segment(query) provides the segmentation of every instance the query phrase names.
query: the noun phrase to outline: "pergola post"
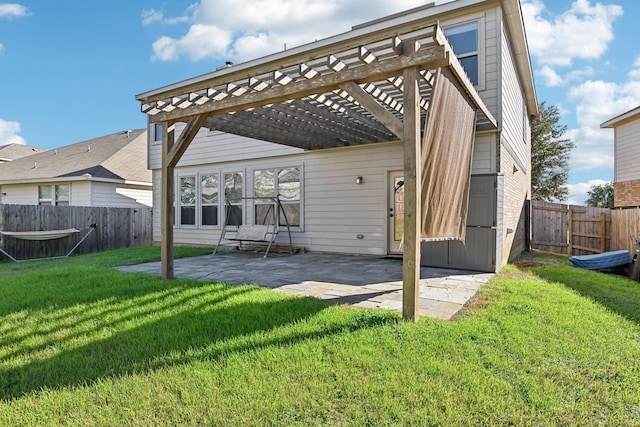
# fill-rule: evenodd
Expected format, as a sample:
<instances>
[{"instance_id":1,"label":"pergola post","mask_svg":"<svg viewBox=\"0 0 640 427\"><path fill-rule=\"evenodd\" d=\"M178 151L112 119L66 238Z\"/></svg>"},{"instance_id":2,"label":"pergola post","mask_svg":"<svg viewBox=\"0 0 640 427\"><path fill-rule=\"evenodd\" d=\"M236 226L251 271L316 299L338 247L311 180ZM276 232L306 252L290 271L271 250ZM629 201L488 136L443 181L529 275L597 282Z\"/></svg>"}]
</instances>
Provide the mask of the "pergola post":
<instances>
[{"instance_id":1,"label":"pergola post","mask_svg":"<svg viewBox=\"0 0 640 427\"><path fill-rule=\"evenodd\" d=\"M207 119L207 115L201 114L189 118L177 141L175 137L175 122L161 122L162 128L162 178L161 225L161 272L163 280L169 280L174 278L173 254L174 200L174 168L196 135Z\"/></svg>"},{"instance_id":2,"label":"pergola post","mask_svg":"<svg viewBox=\"0 0 640 427\"><path fill-rule=\"evenodd\" d=\"M419 220L421 212L420 135L420 113L419 70L416 66L403 69L404 101L403 142L404 150L404 232L403 255L403 317L407 320L417 321L419 316L420 247L420 225ZM418 50L417 42L403 42L403 54L410 54Z\"/></svg>"},{"instance_id":3,"label":"pergola post","mask_svg":"<svg viewBox=\"0 0 640 427\"><path fill-rule=\"evenodd\" d=\"M175 124L169 125L169 122L162 122L162 147L161 206L161 274L163 280L169 280L174 278L173 253L173 236L174 214L174 169L169 154L174 145L175 139Z\"/></svg>"}]
</instances>

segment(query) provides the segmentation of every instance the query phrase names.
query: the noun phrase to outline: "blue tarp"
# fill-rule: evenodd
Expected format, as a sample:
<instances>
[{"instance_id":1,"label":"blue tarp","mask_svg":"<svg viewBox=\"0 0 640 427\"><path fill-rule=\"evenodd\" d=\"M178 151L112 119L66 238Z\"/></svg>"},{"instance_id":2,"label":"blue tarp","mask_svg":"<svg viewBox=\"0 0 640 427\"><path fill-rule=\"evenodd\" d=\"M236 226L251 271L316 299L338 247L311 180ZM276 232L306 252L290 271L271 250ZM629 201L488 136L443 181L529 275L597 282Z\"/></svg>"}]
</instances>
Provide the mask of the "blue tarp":
<instances>
[{"instance_id":1,"label":"blue tarp","mask_svg":"<svg viewBox=\"0 0 640 427\"><path fill-rule=\"evenodd\" d=\"M591 255L573 256L568 259L575 266L581 268L592 270L597 270L613 268L627 265L631 263L632 259L631 253L627 250L620 250L616 251L612 251L599 254Z\"/></svg>"}]
</instances>

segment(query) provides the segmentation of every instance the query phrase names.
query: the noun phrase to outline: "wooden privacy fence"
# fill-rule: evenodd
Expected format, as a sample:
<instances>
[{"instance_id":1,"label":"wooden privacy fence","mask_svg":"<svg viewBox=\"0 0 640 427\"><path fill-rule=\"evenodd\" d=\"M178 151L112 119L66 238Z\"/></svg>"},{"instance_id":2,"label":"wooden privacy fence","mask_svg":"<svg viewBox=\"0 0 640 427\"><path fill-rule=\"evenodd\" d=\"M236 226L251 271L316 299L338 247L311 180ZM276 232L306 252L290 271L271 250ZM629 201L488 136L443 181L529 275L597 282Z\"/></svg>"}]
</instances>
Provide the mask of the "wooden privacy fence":
<instances>
[{"instance_id":1,"label":"wooden privacy fence","mask_svg":"<svg viewBox=\"0 0 640 427\"><path fill-rule=\"evenodd\" d=\"M2 248L8 253L19 259L64 256L79 242L92 224L96 225L94 232L75 250L74 254L88 253L114 249L138 246L150 246L152 242L152 208L121 208L99 207L19 205L0 205L0 231L38 231L61 230L75 228L82 231L56 240L28 241L0 235Z\"/></svg>"},{"instance_id":2,"label":"wooden privacy fence","mask_svg":"<svg viewBox=\"0 0 640 427\"><path fill-rule=\"evenodd\" d=\"M634 252L637 238L640 234L640 209L613 209L589 207L537 201L531 201L531 218L532 248L545 251L573 255L584 255L624 249Z\"/></svg>"}]
</instances>

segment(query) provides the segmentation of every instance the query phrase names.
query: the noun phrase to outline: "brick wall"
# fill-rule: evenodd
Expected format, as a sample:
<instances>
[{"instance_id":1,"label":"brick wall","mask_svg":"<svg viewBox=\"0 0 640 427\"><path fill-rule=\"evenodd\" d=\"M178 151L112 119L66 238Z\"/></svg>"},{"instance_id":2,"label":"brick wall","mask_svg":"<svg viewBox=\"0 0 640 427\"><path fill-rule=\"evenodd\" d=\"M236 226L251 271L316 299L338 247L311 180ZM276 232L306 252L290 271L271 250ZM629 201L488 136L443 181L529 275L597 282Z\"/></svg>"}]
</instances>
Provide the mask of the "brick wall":
<instances>
[{"instance_id":1,"label":"brick wall","mask_svg":"<svg viewBox=\"0 0 640 427\"><path fill-rule=\"evenodd\" d=\"M526 222L526 206L527 202L530 197L530 166L525 170L515 162L508 150L502 148L500 156L500 169L504 177L504 195L503 216L502 220L503 224L502 235L497 237L503 239L503 263L509 262L519 255L522 251L526 249L526 243L527 239L525 226Z\"/></svg>"},{"instance_id":2,"label":"brick wall","mask_svg":"<svg viewBox=\"0 0 640 427\"><path fill-rule=\"evenodd\" d=\"M631 207L640 206L640 180L629 180L631 181L614 182L614 207Z\"/></svg>"}]
</instances>

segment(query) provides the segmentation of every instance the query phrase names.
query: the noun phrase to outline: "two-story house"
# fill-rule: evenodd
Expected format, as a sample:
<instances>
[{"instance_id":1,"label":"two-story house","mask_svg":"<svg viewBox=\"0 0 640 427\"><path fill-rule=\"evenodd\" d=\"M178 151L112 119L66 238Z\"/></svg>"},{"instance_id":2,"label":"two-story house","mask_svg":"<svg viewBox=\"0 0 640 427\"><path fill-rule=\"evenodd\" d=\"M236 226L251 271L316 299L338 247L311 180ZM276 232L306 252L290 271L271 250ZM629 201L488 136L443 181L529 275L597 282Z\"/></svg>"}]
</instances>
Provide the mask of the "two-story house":
<instances>
[{"instance_id":1,"label":"two-story house","mask_svg":"<svg viewBox=\"0 0 640 427\"><path fill-rule=\"evenodd\" d=\"M459 0L437 5L431 4L354 27L348 32L143 93L137 96L149 121L149 167L154 173L154 237L163 247L163 277L172 277L172 244L215 245L227 223L260 224L271 197L279 194L295 246L314 251L382 256L404 256L406 289L413 286L417 264L496 271L525 248L527 237L527 202L530 198L530 125L538 111L520 4L518 0ZM285 242L288 237L280 234L278 241Z\"/></svg>"}]
</instances>

